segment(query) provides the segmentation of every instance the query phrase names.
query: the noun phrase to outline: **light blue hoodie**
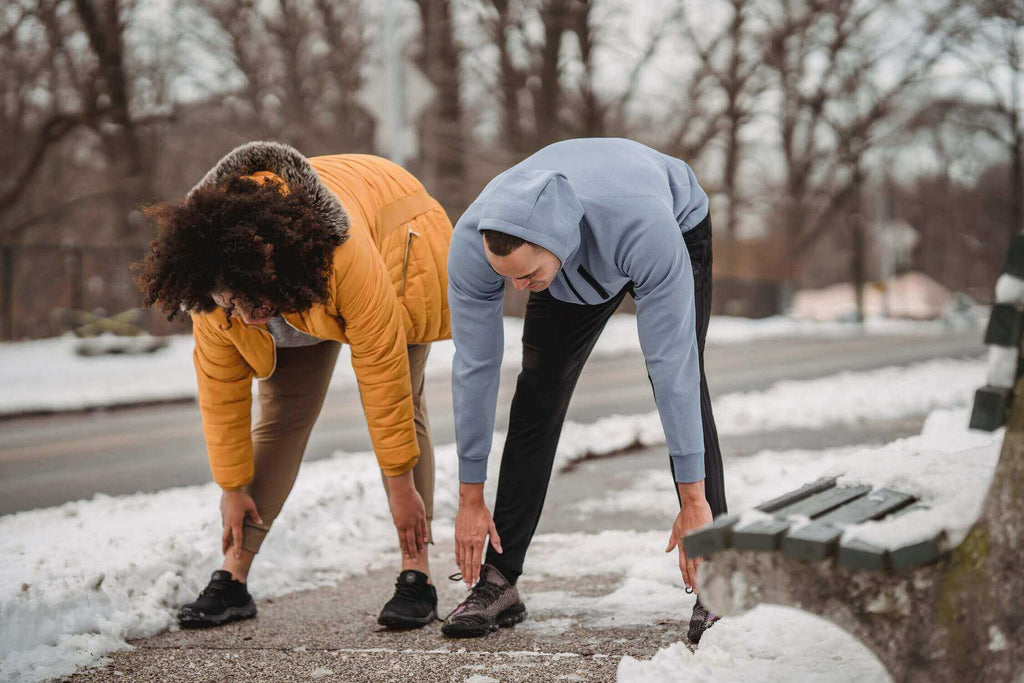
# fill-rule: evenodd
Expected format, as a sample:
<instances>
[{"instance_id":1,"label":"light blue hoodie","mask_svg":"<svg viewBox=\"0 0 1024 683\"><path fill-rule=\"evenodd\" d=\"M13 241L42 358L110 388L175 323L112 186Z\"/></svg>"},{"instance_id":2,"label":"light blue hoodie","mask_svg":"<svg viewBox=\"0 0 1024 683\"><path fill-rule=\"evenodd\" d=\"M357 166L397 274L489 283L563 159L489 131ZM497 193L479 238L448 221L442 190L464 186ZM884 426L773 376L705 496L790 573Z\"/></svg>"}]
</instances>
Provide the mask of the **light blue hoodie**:
<instances>
[{"instance_id":1,"label":"light blue hoodie","mask_svg":"<svg viewBox=\"0 0 1024 683\"><path fill-rule=\"evenodd\" d=\"M569 140L550 145L493 179L458 221L452 237L448 262L451 327L456 350L453 366L453 392L457 449L460 462L460 482L483 483L492 440L503 347L502 301L505 282L486 261L480 230L493 230L520 237L553 253L563 265L548 290L557 300L577 304L597 304L609 300L632 282L635 290L639 336L678 482L695 482L704 478L704 451L700 407L699 370L691 263L681 235L708 216L708 199L687 163L626 139L598 138Z\"/></svg>"}]
</instances>

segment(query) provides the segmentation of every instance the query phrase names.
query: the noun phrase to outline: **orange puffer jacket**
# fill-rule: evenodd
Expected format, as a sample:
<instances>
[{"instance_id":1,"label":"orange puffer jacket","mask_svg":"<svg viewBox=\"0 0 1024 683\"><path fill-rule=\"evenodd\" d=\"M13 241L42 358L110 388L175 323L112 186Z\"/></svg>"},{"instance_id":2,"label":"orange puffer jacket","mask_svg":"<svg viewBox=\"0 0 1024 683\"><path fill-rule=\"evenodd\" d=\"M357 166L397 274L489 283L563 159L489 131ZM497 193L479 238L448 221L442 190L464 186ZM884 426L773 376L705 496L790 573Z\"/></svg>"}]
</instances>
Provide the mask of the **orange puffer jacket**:
<instances>
[{"instance_id":1,"label":"orange puffer jacket","mask_svg":"<svg viewBox=\"0 0 1024 683\"><path fill-rule=\"evenodd\" d=\"M307 334L348 344L374 449L383 473L394 476L412 469L420 456L415 433L407 346L450 338L446 262L452 224L439 203L428 195L419 181L404 169L384 159L367 155L334 155L307 159L289 146L258 141L240 147L221 160L198 185L222 183L232 176L279 179L288 189L302 187L329 224L349 236L335 251L329 282L330 300L298 313L283 315L292 326ZM238 488L250 482L254 472L251 428L251 380L271 376L276 366L276 348L266 325L248 325L236 318L229 323L222 308L212 312L193 314L194 356L203 426L213 479L223 488Z\"/></svg>"}]
</instances>

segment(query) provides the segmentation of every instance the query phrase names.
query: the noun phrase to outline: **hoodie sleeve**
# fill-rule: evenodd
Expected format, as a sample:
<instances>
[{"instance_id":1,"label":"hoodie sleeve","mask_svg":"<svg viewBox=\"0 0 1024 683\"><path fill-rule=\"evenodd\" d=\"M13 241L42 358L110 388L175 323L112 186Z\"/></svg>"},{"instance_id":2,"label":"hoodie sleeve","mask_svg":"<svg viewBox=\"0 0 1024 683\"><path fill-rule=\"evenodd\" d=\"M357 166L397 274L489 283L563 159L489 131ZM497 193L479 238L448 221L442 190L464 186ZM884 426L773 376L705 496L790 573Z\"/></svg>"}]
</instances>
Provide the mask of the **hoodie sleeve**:
<instances>
[{"instance_id":1,"label":"hoodie sleeve","mask_svg":"<svg viewBox=\"0 0 1024 683\"><path fill-rule=\"evenodd\" d=\"M490 266L484 255L481 237L477 229L481 205L473 204L458 222L452 236L448 264L449 286L448 292L452 335L455 346L452 374L454 416L460 481L464 483L481 483L486 480L487 462L491 447L504 344L502 312L504 281Z\"/></svg>"},{"instance_id":2,"label":"hoodie sleeve","mask_svg":"<svg viewBox=\"0 0 1024 683\"><path fill-rule=\"evenodd\" d=\"M695 305L692 269L680 228L671 209L652 197L634 199L642 206L633 205L621 218L626 227L623 241L617 255L619 266L634 282L639 339L653 387L677 482L688 483L702 480L705 476L703 435L700 402L700 368L695 323Z\"/></svg>"}]
</instances>

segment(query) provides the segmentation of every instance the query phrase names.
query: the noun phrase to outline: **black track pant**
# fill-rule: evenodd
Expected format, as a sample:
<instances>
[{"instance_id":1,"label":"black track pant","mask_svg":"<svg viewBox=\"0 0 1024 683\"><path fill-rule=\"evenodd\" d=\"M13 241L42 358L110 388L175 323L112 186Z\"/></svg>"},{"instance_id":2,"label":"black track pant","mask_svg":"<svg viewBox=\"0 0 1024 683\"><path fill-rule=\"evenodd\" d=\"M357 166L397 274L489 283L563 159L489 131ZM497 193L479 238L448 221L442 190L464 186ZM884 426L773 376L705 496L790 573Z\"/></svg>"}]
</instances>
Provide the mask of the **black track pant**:
<instances>
[{"instance_id":1,"label":"black track pant","mask_svg":"<svg viewBox=\"0 0 1024 683\"><path fill-rule=\"evenodd\" d=\"M558 301L547 292L531 293L525 315L523 337L523 366L512 402L507 438L502 456L496 502L493 517L504 551L501 555L488 546L486 562L498 568L508 580L515 582L521 573L525 556L541 515L559 438L570 400L580 373L606 323L631 288L627 287L607 303L596 305L580 305ZM694 274L696 319L701 375L700 388L706 471L705 490L712 513L716 516L727 512L721 455L704 368L703 354L710 313L712 252L711 243L711 216L683 235L689 252Z\"/></svg>"}]
</instances>

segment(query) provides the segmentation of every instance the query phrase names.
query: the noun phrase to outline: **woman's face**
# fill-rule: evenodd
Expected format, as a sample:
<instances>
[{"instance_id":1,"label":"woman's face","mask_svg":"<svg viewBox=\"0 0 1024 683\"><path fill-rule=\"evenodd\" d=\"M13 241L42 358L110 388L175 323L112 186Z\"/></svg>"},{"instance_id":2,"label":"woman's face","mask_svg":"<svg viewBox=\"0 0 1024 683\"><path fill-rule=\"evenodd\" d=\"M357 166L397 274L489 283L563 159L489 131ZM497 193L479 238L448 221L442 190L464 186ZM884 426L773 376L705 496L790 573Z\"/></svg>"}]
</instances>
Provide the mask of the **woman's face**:
<instances>
[{"instance_id":1,"label":"woman's face","mask_svg":"<svg viewBox=\"0 0 1024 683\"><path fill-rule=\"evenodd\" d=\"M212 298L217 305L232 312L232 317L241 318L246 324L253 325L264 324L273 318L278 312L266 304L255 306L248 304L245 300L226 291L212 293Z\"/></svg>"}]
</instances>

